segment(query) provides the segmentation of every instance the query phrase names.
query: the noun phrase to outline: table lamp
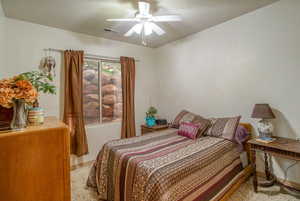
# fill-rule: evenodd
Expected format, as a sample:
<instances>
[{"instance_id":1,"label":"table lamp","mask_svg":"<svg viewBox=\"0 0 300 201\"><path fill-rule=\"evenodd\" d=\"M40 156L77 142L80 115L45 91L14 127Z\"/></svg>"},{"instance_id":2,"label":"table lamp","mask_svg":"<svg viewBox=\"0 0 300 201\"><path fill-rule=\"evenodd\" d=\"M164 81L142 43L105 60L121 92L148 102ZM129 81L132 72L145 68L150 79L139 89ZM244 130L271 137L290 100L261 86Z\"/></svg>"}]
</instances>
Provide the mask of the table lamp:
<instances>
[{"instance_id":1,"label":"table lamp","mask_svg":"<svg viewBox=\"0 0 300 201\"><path fill-rule=\"evenodd\" d=\"M272 135L273 130L273 126L269 119L275 119L275 116L269 104L255 104L251 117L261 119L257 124L259 133L259 137L271 137Z\"/></svg>"}]
</instances>

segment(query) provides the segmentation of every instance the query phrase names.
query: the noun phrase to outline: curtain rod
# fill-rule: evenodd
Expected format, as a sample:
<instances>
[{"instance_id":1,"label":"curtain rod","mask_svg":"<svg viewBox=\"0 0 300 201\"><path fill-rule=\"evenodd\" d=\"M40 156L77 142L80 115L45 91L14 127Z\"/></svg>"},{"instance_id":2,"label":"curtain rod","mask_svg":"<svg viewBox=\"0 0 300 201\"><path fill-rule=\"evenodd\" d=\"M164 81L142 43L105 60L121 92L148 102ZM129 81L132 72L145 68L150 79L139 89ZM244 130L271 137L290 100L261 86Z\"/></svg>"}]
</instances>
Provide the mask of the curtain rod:
<instances>
[{"instance_id":1,"label":"curtain rod","mask_svg":"<svg viewBox=\"0 0 300 201\"><path fill-rule=\"evenodd\" d=\"M105 56L92 54L86 53L84 54L86 58L96 59L113 60L118 60L119 62L120 58L114 57ZM45 48L44 51L51 51L64 53L62 52L66 51L62 49L46 48ZM136 60L134 61L138 62L141 60Z\"/></svg>"}]
</instances>

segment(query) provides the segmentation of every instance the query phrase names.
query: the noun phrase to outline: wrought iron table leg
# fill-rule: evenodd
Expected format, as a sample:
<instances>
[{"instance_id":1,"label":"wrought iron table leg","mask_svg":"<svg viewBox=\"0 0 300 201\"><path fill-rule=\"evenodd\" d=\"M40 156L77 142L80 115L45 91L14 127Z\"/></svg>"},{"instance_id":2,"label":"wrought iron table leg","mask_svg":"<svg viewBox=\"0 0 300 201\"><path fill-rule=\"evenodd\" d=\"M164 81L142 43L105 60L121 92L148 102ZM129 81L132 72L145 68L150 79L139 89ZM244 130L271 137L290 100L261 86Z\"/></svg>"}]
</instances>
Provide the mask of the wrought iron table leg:
<instances>
[{"instance_id":1,"label":"wrought iron table leg","mask_svg":"<svg viewBox=\"0 0 300 201\"><path fill-rule=\"evenodd\" d=\"M262 181L257 184L260 186L265 187L269 187L274 185L276 181L276 180L272 174L271 173L269 163L269 157L268 153L264 152L265 168L266 181Z\"/></svg>"},{"instance_id":2,"label":"wrought iron table leg","mask_svg":"<svg viewBox=\"0 0 300 201\"><path fill-rule=\"evenodd\" d=\"M269 182L271 180L270 169L269 169L268 154L266 153L264 153L265 167L265 172L266 178Z\"/></svg>"}]
</instances>

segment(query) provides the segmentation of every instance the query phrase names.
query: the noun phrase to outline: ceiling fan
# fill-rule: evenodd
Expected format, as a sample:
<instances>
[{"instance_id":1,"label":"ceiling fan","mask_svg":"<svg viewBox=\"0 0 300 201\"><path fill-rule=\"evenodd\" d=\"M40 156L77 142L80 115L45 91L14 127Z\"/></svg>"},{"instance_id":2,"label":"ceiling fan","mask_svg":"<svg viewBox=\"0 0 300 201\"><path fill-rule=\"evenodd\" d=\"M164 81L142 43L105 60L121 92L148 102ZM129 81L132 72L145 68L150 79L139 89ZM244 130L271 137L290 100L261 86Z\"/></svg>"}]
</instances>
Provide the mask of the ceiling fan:
<instances>
[{"instance_id":1,"label":"ceiling fan","mask_svg":"<svg viewBox=\"0 0 300 201\"><path fill-rule=\"evenodd\" d=\"M107 21L128 22L137 22L129 31L124 34L125 37L129 37L133 35L134 33L138 34L142 36L142 42L145 46L146 45L145 38L145 36L151 35L153 32L160 36L161 35L165 34L165 31L156 24L154 23L157 22L173 22L180 21L182 20L180 16L174 15L154 16L150 13L150 5L148 2L140 1L138 4L139 9L135 15L135 18L110 19L107 19Z\"/></svg>"}]
</instances>

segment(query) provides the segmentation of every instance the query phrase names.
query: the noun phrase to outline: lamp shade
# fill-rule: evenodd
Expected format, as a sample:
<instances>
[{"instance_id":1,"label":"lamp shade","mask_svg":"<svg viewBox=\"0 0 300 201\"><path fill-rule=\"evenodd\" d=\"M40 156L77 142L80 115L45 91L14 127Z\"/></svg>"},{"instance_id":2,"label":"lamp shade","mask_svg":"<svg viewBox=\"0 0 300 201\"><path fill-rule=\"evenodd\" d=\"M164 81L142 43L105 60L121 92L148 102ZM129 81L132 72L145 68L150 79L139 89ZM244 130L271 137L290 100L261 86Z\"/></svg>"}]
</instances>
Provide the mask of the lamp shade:
<instances>
[{"instance_id":1,"label":"lamp shade","mask_svg":"<svg viewBox=\"0 0 300 201\"><path fill-rule=\"evenodd\" d=\"M253 118L270 119L274 119L275 117L274 113L272 111L271 106L270 108L269 104L255 104L251 117Z\"/></svg>"}]
</instances>

